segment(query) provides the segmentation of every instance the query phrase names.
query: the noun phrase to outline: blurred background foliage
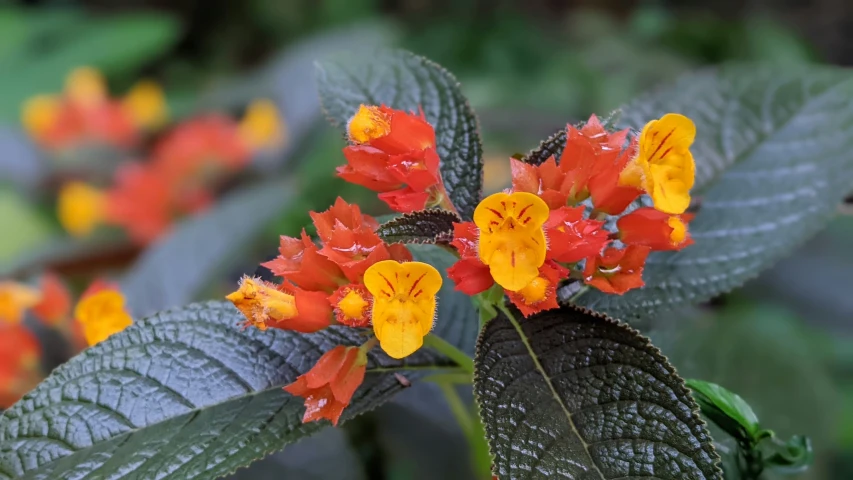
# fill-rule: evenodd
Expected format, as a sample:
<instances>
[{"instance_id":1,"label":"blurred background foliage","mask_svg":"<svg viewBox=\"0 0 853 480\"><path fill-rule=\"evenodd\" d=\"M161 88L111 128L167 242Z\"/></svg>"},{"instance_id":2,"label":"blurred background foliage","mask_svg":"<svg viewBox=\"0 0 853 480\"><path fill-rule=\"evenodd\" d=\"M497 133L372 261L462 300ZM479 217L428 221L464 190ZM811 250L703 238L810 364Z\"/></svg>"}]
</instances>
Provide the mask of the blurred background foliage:
<instances>
[{"instance_id":1,"label":"blurred background foliage","mask_svg":"<svg viewBox=\"0 0 853 480\"><path fill-rule=\"evenodd\" d=\"M685 72L725 62L770 62L794 65L853 63L853 6L840 0L722 2L677 0L652 2L608 1L365 0L125 0L0 1L0 274L26 280L48 268L72 280L133 269L141 250L100 238L97 244L69 240L58 225L53 205L58 173L20 129L21 104L33 95L60 91L68 71L85 64L103 71L113 91L126 91L139 77L154 78L164 86L173 117L185 117L214 108L238 114L252 97L268 96L278 103L291 136L290 144L274 158L260 158L224 191L249 188L261 177L288 177L295 192L260 229L255 242L230 255L237 260L194 297L215 298L232 287L237 277L274 253L277 235L294 235L309 223L308 210L323 210L339 195L375 214L384 213L371 193L338 180L330 173L341 161L341 136L324 125L313 88L312 58L351 47L381 44L404 47L444 65L457 76L481 119L487 160L486 189L497 191L508 181L508 155L528 150L566 122L581 120L593 112L604 115L640 93ZM827 231L746 287L694 310L674 313L645 328L686 377L710 380L733 390L750 402L764 425L785 437L798 433L810 435L815 443L816 467L797 478L822 479L853 478L853 258L853 217L840 215ZM469 478L466 441L437 392L418 384L388 406L365 415L321 439L311 439L238 473L236 478L281 478L292 471L301 478L375 478L400 479Z\"/></svg>"}]
</instances>

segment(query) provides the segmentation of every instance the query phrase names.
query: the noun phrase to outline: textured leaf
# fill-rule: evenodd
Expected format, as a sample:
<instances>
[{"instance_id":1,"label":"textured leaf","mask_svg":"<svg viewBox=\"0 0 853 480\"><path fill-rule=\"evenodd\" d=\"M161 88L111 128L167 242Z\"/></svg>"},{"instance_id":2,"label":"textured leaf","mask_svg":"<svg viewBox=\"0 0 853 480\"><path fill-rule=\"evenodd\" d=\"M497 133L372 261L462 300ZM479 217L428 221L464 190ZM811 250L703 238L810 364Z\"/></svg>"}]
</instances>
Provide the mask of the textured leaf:
<instances>
[{"instance_id":1,"label":"textured leaf","mask_svg":"<svg viewBox=\"0 0 853 480\"><path fill-rule=\"evenodd\" d=\"M711 438L698 414L696 405L682 380L658 349L636 331L609 318L571 307L564 307L520 320L509 319L502 314L487 324L478 341L476 358L475 393L495 461L495 474L501 478L532 479L559 477L577 479L617 479L648 477L662 479L722 479L718 458L712 446Z\"/></svg>"},{"instance_id":2,"label":"textured leaf","mask_svg":"<svg viewBox=\"0 0 853 480\"><path fill-rule=\"evenodd\" d=\"M397 217L381 225L377 232L382 239L389 243L410 243L431 244L452 241L453 233L453 223L458 223L462 221L458 215L450 211L439 209L431 209L422 211L414 212Z\"/></svg>"},{"instance_id":3,"label":"textured leaf","mask_svg":"<svg viewBox=\"0 0 853 480\"><path fill-rule=\"evenodd\" d=\"M56 369L52 375L0 418L0 478L46 479L65 478L184 479L211 479L228 473L321 428L325 423L301 424L303 402L280 389L310 368L323 352L338 344L360 344L365 338L360 330L336 327L309 336L274 329L266 332L240 328L241 314L228 303L210 302L161 313L135 324ZM382 403L402 388L392 373L376 371L401 365L374 350L370 357L370 372L342 418L347 419ZM437 361L437 356L426 350L406 359L408 365L428 365Z\"/></svg>"},{"instance_id":4,"label":"textured leaf","mask_svg":"<svg viewBox=\"0 0 853 480\"><path fill-rule=\"evenodd\" d=\"M624 108L623 119L626 125L638 128L647 120L672 111L685 114L697 123L697 140L693 149L697 165L697 196L701 201L699 213L689 227L696 244L678 252L656 252L650 256L643 276L647 286L618 297L590 291L579 299L582 305L628 320L683 303L698 303L739 286L816 233L835 212L839 202L853 187L853 157L849 152L853 142L853 110L846 105L853 92L853 78L846 70L810 67L807 72L734 67L689 76Z\"/></svg>"},{"instance_id":5,"label":"textured leaf","mask_svg":"<svg viewBox=\"0 0 853 480\"><path fill-rule=\"evenodd\" d=\"M147 250L130 270L121 283L121 288L127 299L128 307L137 319L159 311L188 303L196 299L202 289L208 285L214 273L221 272L231 262L240 258L237 254L271 221L286 208L293 193L293 188L289 183L273 182L264 185L252 186L231 194L216 205L215 209L183 223L170 235Z\"/></svg>"},{"instance_id":6,"label":"textured leaf","mask_svg":"<svg viewBox=\"0 0 853 480\"><path fill-rule=\"evenodd\" d=\"M474 209L479 201L482 189L482 149L477 118L460 89L457 81L448 71L426 59L404 51L384 50L376 52L318 63L317 73L321 102L327 115L334 124L343 128L361 104L385 104L393 108L416 112L421 108L427 119L435 128L438 153L441 159L441 171L449 196L464 219L471 219Z\"/></svg>"}]
</instances>

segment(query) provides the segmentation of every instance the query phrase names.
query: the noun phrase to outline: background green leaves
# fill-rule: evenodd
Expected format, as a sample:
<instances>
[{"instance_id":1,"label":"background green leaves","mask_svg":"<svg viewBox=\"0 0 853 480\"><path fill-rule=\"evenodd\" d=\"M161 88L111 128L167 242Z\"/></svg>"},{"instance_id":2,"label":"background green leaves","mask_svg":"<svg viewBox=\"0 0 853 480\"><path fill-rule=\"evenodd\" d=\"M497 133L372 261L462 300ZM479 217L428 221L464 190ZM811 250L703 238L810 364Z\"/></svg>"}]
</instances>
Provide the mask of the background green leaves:
<instances>
[{"instance_id":1,"label":"background green leaves","mask_svg":"<svg viewBox=\"0 0 853 480\"><path fill-rule=\"evenodd\" d=\"M626 326L608 318L570 307L564 307L521 320L510 319L502 314L487 324L478 341L476 361L475 392L495 461L494 471L500 478L526 479L551 478L556 475L578 479L606 479L650 476L661 479L722 479L717 456L711 444L711 438L699 417L696 404L673 368L649 340Z\"/></svg>"},{"instance_id":2,"label":"background green leaves","mask_svg":"<svg viewBox=\"0 0 853 480\"><path fill-rule=\"evenodd\" d=\"M322 105L330 120L343 129L361 104L377 105L384 104L393 108L417 113L421 109L435 129L438 154L441 159L441 172L448 194L463 219L470 219L480 198L482 187L482 149L477 118L461 91L457 81L449 72L433 62L405 51L390 50L367 53L348 53L347 57L332 59L318 63L317 76Z\"/></svg>"}]
</instances>

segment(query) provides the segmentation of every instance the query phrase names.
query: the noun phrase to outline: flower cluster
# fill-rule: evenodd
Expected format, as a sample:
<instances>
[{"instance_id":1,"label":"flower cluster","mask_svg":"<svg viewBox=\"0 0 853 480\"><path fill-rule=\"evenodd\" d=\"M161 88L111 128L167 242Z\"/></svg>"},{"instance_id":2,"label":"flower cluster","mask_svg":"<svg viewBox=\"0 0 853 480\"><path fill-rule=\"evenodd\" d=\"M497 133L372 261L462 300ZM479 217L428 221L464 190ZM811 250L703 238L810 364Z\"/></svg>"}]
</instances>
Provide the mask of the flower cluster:
<instances>
[{"instance_id":1,"label":"flower cluster","mask_svg":"<svg viewBox=\"0 0 853 480\"><path fill-rule=\"evenodd\" d=\"M65 92L60 96L38 96L27 102L23 112L23 126L39 144L62 158L62 154L92 147L110 147L121 157L140 158L144 160L124 163L116 169L110 186L104 189L77 180L64 183L58 195L58 217L65 229L74 236L87 236L100 224L122 227L136 243L145 244L159 237L178 219L205 209L212 203L214 191L225 181L246 166L256 152L283 145L284 127L275 105L271 101L261 100L251 104L241 122L219 114L208 114L179 124L156 140L146 154L139 154L147 133L164 125L167 119L167 105L160 87L149 81L140 82L121 100L110 98L103 78L95 69L81 68L73 72L67 80Z\"/></svg>"},{"instance_id":2,"label":"flower cluster","mask_svg":"<svg viewBox=\"0 0 853 480\"><path fill-rule=\"evenodd\" d=\"M137 145L145 131L162 126L167 119L166 102L162 91L158 85L150 81L144 80L135 85L123 99L113 99L109 97L104 78L98 71L84 66L71 72L66 80L64 92L60 95L41 95L28 100L23 107L22 122L25 129L35 141L45 148L55 152L60 152L85 147L107 146L122 148L131 148Z\"/></svg>"},{"instance_id":3,"label":"flower cluster","mask_svg":"<svg viewBox=\"0 0 853 480\"><path fill-rule=\"evenodd\" d=\"M553 156L537 167L511 158L512 189L486 197L475 210L473 221L455 225L453 242L461 258L448 272L459 290L473 296L498 284L522 313L526 315L557 307L556 290L560 281L573 276L606 293L620 294L643 285L642 270L650 250L680 250L692 243L687 231L689 191L693 184L694 164L689 148L695 136L695 128L690 120L678 114L669 114L647 124L638 138L628 139L628 129L610 134L593 115L582 128L567 126L565 146L558 162ZM644 193L651 198L653 205L631 209Z\"/></svg>"},{"instance_id":4,"label":"flower cluster","mask_svg":"<svg viewBox=\"0 0 853 480\"><path fill-rule=\"evenodd\" d=\"M342 150L348 164L338 168L338 175L345 180L363 186L380 193L379 198L388 204L391 209L400 212L412 212L435 206L452 207L447 196L439 170L439 156L436 149L435 130L425 119L423 112L417 115L381 106L369 106L361 105L356 114L352 117L347 126L350 145Z\"/></svg>"},{"instance_id":5,"label":"flower cluster","mask_svg":"<svg viewBox=\"0 0 853 480\"><path fill-rule=\"evenodd\" d=\"M431 265L413 261L410 252L403 245L386 245L375 232L378 225L375 219L362 213L357 205L351 205L339 198L327 211L310 213L321 243L317 246L304 230L299 238L281 236L278 256L262 265L284 281L277 284L250 277L242 278L239 289L226 297L245 315L247 325L262 329L277 328L307 333L315 332L333 325L353 327L372 327L376 339L383 350L392 358L403 358L418 350L432 327L436 305L435 297L442 283L441 275ZM367 350L374 345L370 341L361 347L339 347L323 356L314 368L286 390L305 397L307 409L304 422L327 418L335 424L364 375Z\"/></svg>"},{"instance_id":6,"label":"flower cluster","mask_svg":"<svg viewBox=\"0 0 853 480\"><path fill-rule=\"evenodd\" d=\"M47 273L42 276L38 287L8 281L0 282L0 408L6 408L43 378L40 366L41 349L38 340L22 321L27 311L46 327L65 335L76 351L99 343L113 334L123 330L132 323L131 317L124 307L124 298L115 284L101 280L94 281L81 296L72 313L72 295L62 281L56 274Z\"/></svg>"},{"instance_id":7,"label":"flower cluster","mask_svg":"<svg viewBox=\"0 0 853 480\"><path fill-rule=\"evenodd\" d=\"M484 198L475 209L472 222L455 223L452 244L460 260L447 271L457 289L474 296L498 285L524 315L558 307L556 291L560 281L573 276L604 292L620 294L643 285L642 270L650 250L678 250L692 243L687 231L689 196L694 169L690 147L696 132L690 119L671 113L648 124L638 137L629 138L628 129L610 134L593 115L582 128L567 126L567 141L558 161L553 156L539 166L512 160L513 188ZM376 233L377 221L340 199L328 211L311 214L319 239L319 246L303 231L299 238L281 237L278 257L262 265L284 280L280 285L244 276L238 291L227 296L254 327L314 332L335 324L351 327L372 327L375 336L359 347L337 346L322 356L314 367L284 389L306 399L305 422L326 418L336 424L366 374L367 351L377 343L390 356L399 360L419 350L433 325L437 294L443 282L440 273L428 264L412 261L409 251L402 245L387 245ZM395 211L412 212L435 206L455 212L441 178L435 132L424 116L380 106L361 106L347 124L350 144L343 149L347 164L337 169L340 177L378 192L380 197ZM652 206L639 206L649 199Z\"/></svg>"}]
</instances>

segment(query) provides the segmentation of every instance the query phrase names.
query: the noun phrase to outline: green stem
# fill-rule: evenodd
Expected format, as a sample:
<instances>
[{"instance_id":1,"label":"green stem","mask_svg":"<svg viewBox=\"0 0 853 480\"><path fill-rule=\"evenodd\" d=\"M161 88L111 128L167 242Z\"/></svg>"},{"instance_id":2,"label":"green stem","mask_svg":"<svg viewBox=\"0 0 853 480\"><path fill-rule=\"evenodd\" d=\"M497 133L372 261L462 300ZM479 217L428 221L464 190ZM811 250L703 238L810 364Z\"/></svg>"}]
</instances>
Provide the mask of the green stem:
<instances>
[{"instance_id":1,"label":"green stem","mask_svg":"<svg viewBox=\"0 0 853 480\"><path fill-rule=\"evenodd\" d=\"M442 373L432 374L424 378L423 381L432 382L438 384L444 384L459 385L466 384L470 385L472 382L472 377L469 373L463 372L451 372L449 373Z\"/></svg>"},{"instance_id":2,"label":"green stem","mask_svg":"<svg viewBox=\"0 0 853 480\"><path fill-rule=\"evenodd\" d=\"M572 297L569 298L568 302L572 304L576 304L574 303L591 288L587 285L579 289L579 291L575 293Z\"/></svg>"},{"instance_id":3,"label":"green stem","mask_svg":"<svg viewBox=\"0 0 853 480\"><path fill-rule=\"evenodd\" d=\"M473 359L457 348L448 342L434 334L428 334L425 338L424 345L430 347L448 357L459 365L459 367L469 374L473 374L474 370L474 366Z\"/></svg>"},{"instance_id":4,"label":"green stem","mask_svg":"<svg viewBox=\"0 0 853 480\"><path fill-rule=\"evenodd\" d=\"M471 435L473 427L473 421L467 407L463 403L456 390L456 386L452 384L441 382L443 383L437 383L445 397L452 413L467 437Z\"/></svg>"}]
</instances>

